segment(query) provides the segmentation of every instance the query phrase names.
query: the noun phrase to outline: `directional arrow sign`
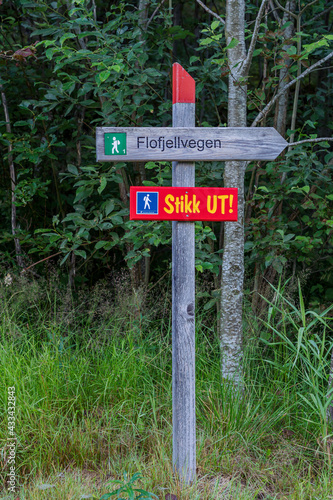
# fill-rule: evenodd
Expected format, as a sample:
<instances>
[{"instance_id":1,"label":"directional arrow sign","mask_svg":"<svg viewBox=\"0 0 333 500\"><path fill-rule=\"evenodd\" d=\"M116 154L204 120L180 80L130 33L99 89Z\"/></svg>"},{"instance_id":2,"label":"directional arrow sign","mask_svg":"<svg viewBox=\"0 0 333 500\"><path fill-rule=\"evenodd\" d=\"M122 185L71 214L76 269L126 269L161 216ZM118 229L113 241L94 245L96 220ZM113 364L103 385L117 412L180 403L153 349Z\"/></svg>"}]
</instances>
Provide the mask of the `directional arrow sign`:
<instances>
[{"instance_id":1,"label":"directional arrow sign","mask_svg":"<svg viewBox=\"0 0 333 500\"><path fill-rule=\"evenodd\" d=\"M185 221L237 221L238 199L238 192L237 188L204 188L182 187L130 187L130 220L162 220Z\"/></svg>"},{"instance_id":2,"label":"directional arrow sign","mask_svg":"<svg viewBox=\"0 0 333 500\"><path fill-rule=\"evenodd\" d=\"M278 132L273 127L246 128L242 127L192 128L171 127L167 128L157 127L151 128L147 127L127 128L97 127L96 132L96 141L97 161L163 161L210 161L215 160L219 161L230 160L273 160L281 153L288 144Z\"/></svg>"}]
</instances>

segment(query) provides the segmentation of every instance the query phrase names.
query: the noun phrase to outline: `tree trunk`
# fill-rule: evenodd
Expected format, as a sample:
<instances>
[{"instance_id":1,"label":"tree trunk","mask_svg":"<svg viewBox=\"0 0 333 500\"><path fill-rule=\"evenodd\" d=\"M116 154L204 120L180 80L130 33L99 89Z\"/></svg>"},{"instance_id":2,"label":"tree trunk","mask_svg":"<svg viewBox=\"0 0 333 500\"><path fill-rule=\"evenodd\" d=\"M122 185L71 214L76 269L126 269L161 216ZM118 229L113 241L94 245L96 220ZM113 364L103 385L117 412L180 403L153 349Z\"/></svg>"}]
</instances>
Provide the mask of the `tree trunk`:
<instances>
[{"instance_id":1,"label":"tree trunk","mask_svg":"<svg viewBox=\"0 0 333 500\"><path fill-rule=\"evenodd\" d=\"M150 256L145 256L141 261L136 263L130 271L133 289L136 291L140 286L140 284L148 285L150 274ZM148 13L150 2L150 0L140 0L138 8L139 14L138 24L140 29L140 34L139 39L145 43L145 34L147 30L148 17ZM143 181L146 179L145 170L145 163L141 162L134 162L133 167L136 173L135 180L136 185L143 185ZM141 126L142 122L142 118L136 121L136 113L133 113L132 120L137 122L137 126ZM138 63L136 62L136 66L138 69Z\"/></svg>"},{"instance_id":2,"label":"tree trunk","mask_svg":"<svg viewBox=\"0 0 333 500\"><path fill-rule=\"evenodd\" d=\"M16 204L15 206L16 198L15 189L16 183L16 179L15 170L12 153L12 145L9 141L8 152L8 158L10 174L11 184L11 226L12 232L14 239L16 258L17 263L23 270L24 266L24 263L22 255L22 251L19 239L16 237L17 231ZM11 134L11 129L9 113L6 97L4 90L3 85L0 84L1 97L3 106L6 124L6 130L8 134Z\"/></svg>"},{"instance_id":3,"label":"tree trunk","mask_svg":"<svg viewBox=\"0 0 333 500\"><path fill-rule=\"evenodd\" d=\"M145 32L147 28L148 16L148 10L150 2L150 0L140 0L139 3L138 9L139 13L139 26L143 33L144 32Z\"/></svg>"},{"instance_id":4,"label":"tree trunk","mask_svg":"<svg viewBox=\"0 0 333 500\"><path fill-rule=\"evenodd\" d=\"M225 164L224 187L238 187L238 222L225 222L224 237L224 248L222 270L220 339L222 362L222 377L232 381L237 385L241 385L242 365L242 313L244 266L244 178L246 163L237 161L227 161ZM226 4L226 16L225 29L227 46L235 38L239 42L237 46L228 50L228 57L230 69L228 95L228 127L246 127L247 105L247 83L240 81L243 76L242 65L246 59L245 38L244 34L245 0L228 0Z\"/></svg>"},{"instance_id":5,"label":"tree trunk","mask_svg":"<svg viewBox=\"0 0 333 500\"><path fill-rule=\"evenodd\" d=\"M289 90L287 89L278 100L276 108L275 119L275 128L284 138L286 129L286 123L288 104ZM286 10L289 11L284 13L282 24L290 23L284 30L283 36L286 43L283 47L283 51L286 51L293 44L288 41L294 36L294 26L292 13L294 14L296 7L296 2L292 0L286 3ZM291 63L291 59L285 55L284 60L284 67L280 71L278 92L282 90L286 86L289 81L289 68Z\"/></svg>"}]
</instances>

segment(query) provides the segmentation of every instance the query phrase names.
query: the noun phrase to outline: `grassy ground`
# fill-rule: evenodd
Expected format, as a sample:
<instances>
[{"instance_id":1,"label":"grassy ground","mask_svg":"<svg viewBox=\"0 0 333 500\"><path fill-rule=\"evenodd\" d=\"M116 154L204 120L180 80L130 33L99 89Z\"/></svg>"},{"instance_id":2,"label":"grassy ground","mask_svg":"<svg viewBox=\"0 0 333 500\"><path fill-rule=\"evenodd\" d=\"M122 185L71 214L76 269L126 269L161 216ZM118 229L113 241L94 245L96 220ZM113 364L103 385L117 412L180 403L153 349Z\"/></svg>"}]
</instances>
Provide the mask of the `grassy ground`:
<instances>
[{"instance_id":1,"label":"grassy ground","mask_svg":"<svg viewBox=\"0 0 333 500\"><path fill-rule=\"evenodd\" d=\"M25 289L25 299L19 291L3 290L0 358L1 438L0 475L0 499L77 499L98 497L114 488L105 484L111 479L122 479L125 470L130 477L139 470L143 475L136 485L157 495L160 500L211 499L310 499L327 500L333 498L330 429L326 426L325 413L330 344L326 340L327 314L307 314L300 298L297 308L280 298L270 305L265 328L254 327L253 319L246 322L246 357L244 361L244 392L238 393L220 379L218 340L212 319L202 315L197 319L196 362L197 426L197 482L190 487L182 488L172 472L172 411L171 338L168 302L162 303L156 319L135 311L127 297L126 307L117 302L112 310L101 312L100 294L92 307L99 315L72 309L53 297ZM7 411L8 387L16 387L15 430L17 441L15 462L17 487L14 495L6 487L10 463Z\"/></svg>"}]
</instances>

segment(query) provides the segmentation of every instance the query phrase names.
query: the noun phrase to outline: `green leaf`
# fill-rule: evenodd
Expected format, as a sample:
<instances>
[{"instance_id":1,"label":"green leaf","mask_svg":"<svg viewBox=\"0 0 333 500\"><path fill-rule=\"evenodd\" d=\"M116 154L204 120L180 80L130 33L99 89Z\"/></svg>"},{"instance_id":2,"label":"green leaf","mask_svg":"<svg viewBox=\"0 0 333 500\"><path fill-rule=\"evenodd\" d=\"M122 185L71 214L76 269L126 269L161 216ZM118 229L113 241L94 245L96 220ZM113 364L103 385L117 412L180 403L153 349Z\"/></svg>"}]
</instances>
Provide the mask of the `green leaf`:
<instances>
[{"instance_id":1,"label":"green leaf","mask_svg":"<svg viewBox=\"0 0 333 500\"><path fill-rule=\"evenodd\" d=\"M297 52L297 50L295 46L291 46L287 48L286 52L290 55L295 55Z\"/></svg>"},{"instance_id":2,"label":"green leaf","mask_svg":"<svg viewBox=\"0 0 333 500\"><path fill-rule=\"evenodd\" d=\"M100 241L96 243L95 248L95 249L99 249L104 247L108 242L106 241Z\"/></svg>"},{"instance_id":3,"label":"green leaf","mask_svg":"<svg viewBox=\"0 0 333 500\"><path fill-rule=\"evenodd\" d=\"M65 256L60 263L60 266L62 266L68 258L70 254L70 252L68 252Z\"/></svg>"},{"instance_id":4,"label":"green leaf","mask_svg":"<svg viewBox=\"0 0 333 500\"><path fill-rule=\"evenodd\" d=\"M213 40L210 38L207 38L200 40L200 45L203 46L207 46L213 43Z\"/></svg>"},{"instance_id":5,"label":"green leaf","mask_svg":"<svg viewBox=\"0 0 333 500\"><path fill-rule=\"evenodd\" d=\"M226 48L227 49L231 49L235 47L239 44L239 40L238 40L234 38L233 37L231 41Z\"/></svg>"},{"instance_id":6,"label":"green leaf","mask_svg":"<svg viewBox=\"0 0 333 500\"><path fill-rule=\"evenodd\" d=\"M244 250L247 251L253 248L255 245L253 241L246 241L246 243L244 245Z\"/></svg>"},{"instance_id":7,"label":"green leaf","mask_svg":"<svg viewBox=\"0 0 333 500\"><path fill-rule=\"evenodd\" d=\"M118 73L120 72L122 68L121 67L120 65L116 64L114 65L112 65L111 68L112 69Z\"/></svg>"},{"instance_id":8,"label":"green leaf","mask_svg":"<svg viewBox=\"0 0 333 500\"><path fill-rule=\"evenodd\" d=\"M74 250L74 254L82 257L85 259L86 259L87 255L86 257L86 252L83 250Z\"/></svg>"},{"instance_id":9,"label":"green leaf","mask_svg":"<svg viewBox=\"0 0 333 500\"><path fill-rule=\"evenodd\" d=\"M106 177L104 175L102 178L101 176L100 182L100 186L98 188L98 193L101 194L105 188L107 183Z\"/></svg>"},{"instance_id":10,"label":"green leaf","mask_svg":"<svg viewBox=\"0 0 333 500\"><path fill-rule=\"evenodd\" d=\"M190 59L190 65L191 65L195 62L200 60L200 58L196 56L191 56Z\"/></svg>"},{"instance_id":11,"label":"green leaf","mask_svg":"<svg viewBox=\"0 0 333 500\"><path fill-rule=\"evenodd\" d=\"M203 309L206 310L207 310L213 307L216 303L216 299L215 298L210 300L205 304Z\"/></svg>"},{"instance_id":12,"label":"green leaf","mask_svg":"<svg viewBox=\"0 0 333 500\"><path fill-rule=\"evenodd\" d=\"M220 21L216 20L214 20L211 24L211 28L213 31L220 25Z\"/></svg>"},{"instance_id":13,"label":"green leaf","mask_svg":"<svg viewBox=\"0 0 333 500\"><path fill-rule=\"evenodd\" d=\"M80 188L79 188L76 193L76 197L74 201L75 204L82 200L89 197L92 194L93 190L91 187L85 188L84 186Z\"/></svg>"},{"instance_id":14,"label":"green leaf","mask_svg":"<svg viewBox=\"0 0 333 500\"><path fill-rule=\"evenodd\" d=\"M113 228L113 224L110 222L105 222L98 225L98 227L102 230L107 230Z\"/></svg>"},{"instance_id":15,"label":"green leaf","mask_svg":"<svg viewBox=\"0 0 333 500\"><path fill-rule=\"evenodd\" d=\"M108 216L114 209L114 202L111 198L110 200L108 200L104 203L104 207L106 216Z\"/></svg>"},{"instance_id":16,"label":"green leaf","mask_svg":"<svg viewBox=\"0 0 333 500\"><path fill-rule=\"evenodd\" d=\"M73 174L77 176L79 175L79 174L78 170L76 166L72 164L68 164L67 167L68 171Z\"/></svg>"},{"instance_id":17,"label":"green leaf","mask_svg":"<svg viewBox=\"0 0 333 500\"><path fill-rule=\"evenodd\" d=\"M21 120L16 122L15 121L14 126L26 126L28 125L28 121L24 120Z\"/></svg>"},{"instance_id":18,"label":"green leaf","mask_svg":"<svg viewBox=\"0 0 333 500\"><path fill-rule=\"evenodd\" d=\"M161 73L154 68L147 68L145 72L147 72L145 73L152 77L157 77L161 76Z\"/></svg>"},{"instance_id":19,"label":"green leaf","mask_svg":"<svg viewBox=\"0 0 333 500\"><path fill-rule=\"evenodd\" d=\"M59 240L60 238L61 240L61 236L57 234L53 234L55 235L50 236L50 243L54 243L54 242Z\"/></svg>"},{"instance_id":20,"label":"green leaf","mask_svg":"<svg viewBox=\"0 0 333 500\"><path fill-rule=\"evenodd\" d=\"M72 33L66 33L60 38L59 42L60 40L60 45L62 46L64 42L68 39L76 38L76 35Z\"/></svg>"},{"instance_id":21,"label":"green leaf","mask_svg":"<svg viewBox=\"0 0 333 500\"><path fill-rule=\"evenodd\" d=\"M99 78L100 82L102 82L106 81L109 77L111 73L111 71L110 70L106 70L99 73Z\"/></svg>"},{"instance_id":22,"label":"green leaf","mask_svg":"<svg viewBox=\"0 0 333 500\"><path fill-rule=\"evenodd\" d=\"M291 234L291 233L287 235L286 234L283 238L283 241L286 242L290 241L295 235L296 234Z\"/></svg>"},{"instance_id":23,"label":"green leaf","mask_svg":"<svg viewBox=\"0 0 333 500\"><path fill-rule=\"evenodd\" d=\"M314 122L308 119L308 120L305 121L304 125L309 125L311 128L316 129L317 122Z\"/></svg>"},{"instance_id":24,"label":"green leaf","mask_svg":"<svg viewBox=\"0 0 333 500\"><path fill-rule=\"evenodd\" d=\"M324 38L320 40L310 44L305 44L304 47L306 52L309 53L314 51L315 50L324 46L328 46L329 45L326 39Z\"/></svg>"},{"instance_id":25,"label":"green leaf","mask_svg":"<svg viewBox=\"0 0 333 500\"><path fill-rule=\"evenodd\" d=\"M44 45L46 48L50 46L51 45L55 45L55 41L53 40L46 40L41 42L40 43L40 44L44 44Z\"/></svg>"},{"instance_id":26,"label":"green leaf","mask_svg":"<svg viewBox=\"0 0 333 500\"><path fill-rule=\"evenodd\" d=\"M123 107L124 101L124 96L122 91L119 91L115 99L115 101L121 109ZM110 104L110 112L112 108L113 107L111 101Z\"/></svg>"},{"instance_id":27,"label":"green leaf","mask_svg":"<svg viewBox=\"0 0 333 500\"><path fill-rule=\"evenodd\" d=\"M47 58L47 59L51 60L53 56L54 53L57 52L58 49L56 48L50 48L46 50L45 54Z\"/></svg>"}]
</instances>

